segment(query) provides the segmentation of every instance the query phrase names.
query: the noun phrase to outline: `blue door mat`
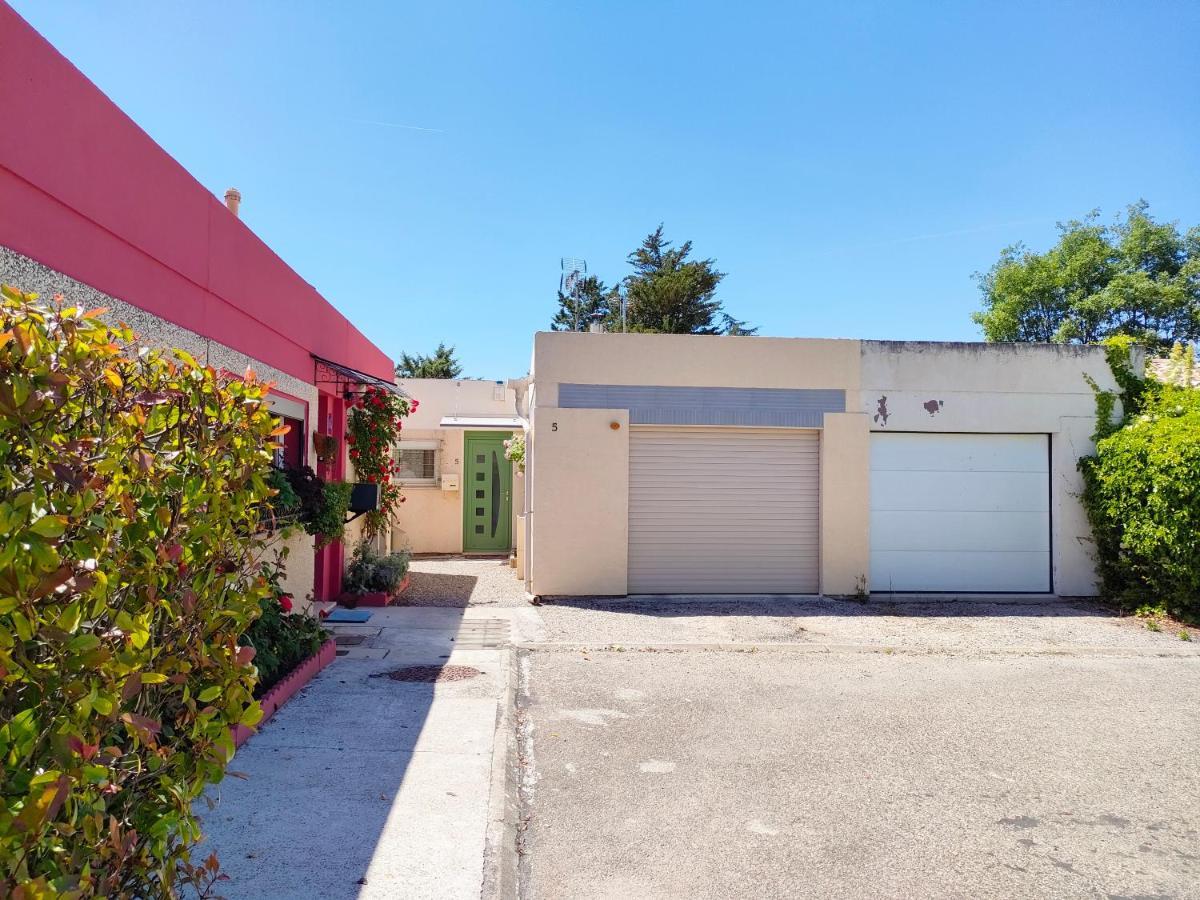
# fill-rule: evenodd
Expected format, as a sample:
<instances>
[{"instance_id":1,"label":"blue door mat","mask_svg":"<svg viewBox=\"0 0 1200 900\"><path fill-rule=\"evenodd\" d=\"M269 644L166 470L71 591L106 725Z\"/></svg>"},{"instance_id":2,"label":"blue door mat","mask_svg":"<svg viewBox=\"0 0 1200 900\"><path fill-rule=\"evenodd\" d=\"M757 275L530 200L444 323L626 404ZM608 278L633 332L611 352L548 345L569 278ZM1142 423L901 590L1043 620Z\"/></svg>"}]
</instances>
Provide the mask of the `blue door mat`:
<instances>
[{"instance_id":1,"label":"blue door mat","mask_svg":"<svg viewBox=\"0 0 1200 900\"><path fill-rule=\"evenodd\" d=\"M352 610L338 607L323 620L330 624L365 623L370 619L372 612L365 610Z\"/></svg>"}]
</instances>

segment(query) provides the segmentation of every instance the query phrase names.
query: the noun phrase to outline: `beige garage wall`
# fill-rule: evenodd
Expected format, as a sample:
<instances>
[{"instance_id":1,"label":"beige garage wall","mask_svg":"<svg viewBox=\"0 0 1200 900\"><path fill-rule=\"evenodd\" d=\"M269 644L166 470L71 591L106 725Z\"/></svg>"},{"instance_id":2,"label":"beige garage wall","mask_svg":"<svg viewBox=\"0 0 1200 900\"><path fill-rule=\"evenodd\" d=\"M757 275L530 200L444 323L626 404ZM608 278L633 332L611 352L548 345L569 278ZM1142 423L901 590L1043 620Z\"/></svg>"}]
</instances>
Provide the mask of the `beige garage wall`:
<instances>
[{"instance_id":1,"label":"beige garage wall","mask_svg":"<svg viewBox=\"0 0 1200 900\"><path fill-rule=\"evenodd\" d=\"M627 593L628 555L629 425L626 410L535 408L531 444L536 460L536 476L531 483L530 592L536 595L623 595Z\"/></svg>"},{"instance_id":2,"label":"beige garage wall","mask_svg":"<svg viewBox=\"0 0 1200 900\"><path fill-rule=\"evenodd\" d=\"M533 370L537 384L536 403L540 406L558 406L557 386L559 382L592 384L837 389L847 390L847 408L857 408L861 364L858 340L640 334L596 334L565 332L542 332L535 335Z\"/></svg>"},{"instance_id":3,"label":"beige garage wall","mask_svg":"<svg viewBox=\"0 0 1200 900\"><path fill-rule=\"evenodd\" d=\"M825 413L821 436L821 493L820 497L821 551L820 591L827 595L851 595L868 589L869 556L869 431L867 417L861 413Z\"/></svg>"},{"instance_id":4,"label":"beige garage wall","mask_svg":"<svg viewBox=\"0 0 1200 900\"><path fill-rule=\"evenodd\" d=\"M532 502L529 585L534 594L623 594L627 577L628 442L605 436L604 429L624 411L559 409L558 386L562 383L628 385L845 389L847 413L826 415L822 433L821 588L828 594L852 594L864 587L869 567L869 436L871 431L1040 433L1051 434L1054 590L1064 596L1096 593L1089 530L1078 496L1082 486L1075 463L1090 451L1096 404L1085 374L1105 388L1116 388L1100 347L644 335L539 333L534 340L530 493ZM567 435L546 430L553 421L572 425Z\"/></svg>"}]
</instances>

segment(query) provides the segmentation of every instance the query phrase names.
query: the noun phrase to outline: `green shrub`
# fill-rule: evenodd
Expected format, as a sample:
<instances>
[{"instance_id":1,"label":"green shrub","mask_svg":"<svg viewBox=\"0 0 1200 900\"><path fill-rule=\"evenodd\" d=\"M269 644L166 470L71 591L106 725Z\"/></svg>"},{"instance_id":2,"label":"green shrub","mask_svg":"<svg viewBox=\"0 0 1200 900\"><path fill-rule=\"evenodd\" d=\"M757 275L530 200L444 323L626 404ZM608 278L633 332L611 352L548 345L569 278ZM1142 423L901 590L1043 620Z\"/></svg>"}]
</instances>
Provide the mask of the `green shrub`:
<instances>
[{"instance_id":1,"label":"green shrub","mask_svg":"<svg viewBox=\"0 0 1200 900\"><path fill-rule=\"evenodd\" d=\"M286 527L295 521L301 509L301 499L294 489L286 471L277 467L271 467L267 479L267 483L275 492L268 502L276 527Z\"/></svg>"},{"instance_id":2,"label":"green shrub","mask_svg":"<svg viewBox=\"0 0 1200 900\"><path fill-rule=\"evenodd\" d=\"M265 390L248 371L245 381L220 375L183 352L125 351L134 337L127 329L109 329L91 313L48 306L5 287L0 313L0 763L0 896L171 896L180 880L209 884L217 867L191 866L188 849L200 834L190 806L208 783L220 780L232 751L231 724L255 725L262 713L252 697L255 672L251 650L237 645L270 590L260 573L262 542L258 518L271 491L264 480L275 423L265 404Z\"/></svg>"},{"instance_id":3,"label":"green shrub","mask_svg":"<svg viewBox=\"0 0 1200 900\"><path fill-rule=\"evenodd\" d=\"M394 593L402 582L410 564L410 554L403 550L384 555L378 552L368 543L364 541L357 546L343 580L344 589L347 593L360 595L373 592Z\"/></svg>"},{"instance_id":4,"label":"green shrub","mask_svg":"<svg viewBox=\"0 0 1200 900\"><path fill-rule=\"evenodd\" d=\"M342 539L354 484L347 482L324 482L317 500L309 510L309 516L304 523L307 532L316 536L318 546L324 546Z\"/></svg>"},{"instance_id":5,"label":"green shrub","mask_svg":"<svg viewBox=\"0 0 1200 900\"><path fill-rule=\"evenodd\" d=\"M1120 395L1098 392L1099 414L1096 455L1079 461L1085 482L1084 500L1097 548L1097 565L1105 595L1129 608L1149 608L1187 617L1200 614L1200 391L1139 378L1129 370L1128 343L1109 346L1110 363L1122 388ZM1119 398L1124 413L1115 423L1111 416Z\"/></svg>"},{"instance_id":6,"label":"green shrub","mask_svg":"<svg viewBox=\"0 0 1200 900\"><path fill-rule=\"evenodd\" d=\"M275 562L263 564L263 575L270 587L269 595L260 600L261 613L241 638L240 644L255 648L254 661L258 671L258 681L253 695L259 698L304 660L316 653L328 636L317 618L293 611L294 598L285 592L280 585L286 553L286 547L278 553Z\"/></svg>"}]
</instances>

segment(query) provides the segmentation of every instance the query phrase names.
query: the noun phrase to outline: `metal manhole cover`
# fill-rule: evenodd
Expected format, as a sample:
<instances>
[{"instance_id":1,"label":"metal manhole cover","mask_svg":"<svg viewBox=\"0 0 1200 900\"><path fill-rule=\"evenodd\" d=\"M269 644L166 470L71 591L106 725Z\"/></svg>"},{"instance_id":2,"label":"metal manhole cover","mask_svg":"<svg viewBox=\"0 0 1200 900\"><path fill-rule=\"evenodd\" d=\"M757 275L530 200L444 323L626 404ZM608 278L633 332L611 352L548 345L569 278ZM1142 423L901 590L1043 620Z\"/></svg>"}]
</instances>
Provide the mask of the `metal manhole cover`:
<instances>
[{"instance_id":1,"label":"metal manhole cover","mask_svg":"<svg viewBox=\"0 0 1200 900\"><path fill-rule=\"evenodd\" d=\"M442 666L428 665L407 667L373 675L370 677L385 677L395 681L406 682L420 682L429 683L438 682L461 681L478 676L482 672L470 666L450 665Z\"/></svg>"},{"instance_id":2,"label":"metal manhole cover","mask_svg":"<svg viewBox=\"0 0 1200 900\"><path fill-rule=\"evenodd\" d=\"M356 646L362 643L365 639L365 635L343 635L335 635L335 642L337 646Z\"/></svg>"}]
</instances>

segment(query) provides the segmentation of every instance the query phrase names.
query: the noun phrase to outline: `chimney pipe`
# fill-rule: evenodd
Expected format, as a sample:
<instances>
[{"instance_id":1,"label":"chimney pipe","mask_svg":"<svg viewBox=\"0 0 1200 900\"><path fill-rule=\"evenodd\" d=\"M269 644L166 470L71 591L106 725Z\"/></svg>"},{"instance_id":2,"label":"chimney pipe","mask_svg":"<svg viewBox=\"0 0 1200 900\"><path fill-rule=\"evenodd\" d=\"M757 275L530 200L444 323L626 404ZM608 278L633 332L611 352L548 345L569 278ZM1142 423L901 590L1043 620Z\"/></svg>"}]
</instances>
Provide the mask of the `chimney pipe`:
<instances>
[{"instance_id":1,"label":"chimney pipe","mask_svg":"<svg viewBox=\"0 0 1200 900\"><path fill-rule=\"evenodd\" d=\"M224 198L226 205L236 218L239 214L239 207L241 199L241 195L239 190L232 187L225 192Z\"/></svg>"}]
</instances>

